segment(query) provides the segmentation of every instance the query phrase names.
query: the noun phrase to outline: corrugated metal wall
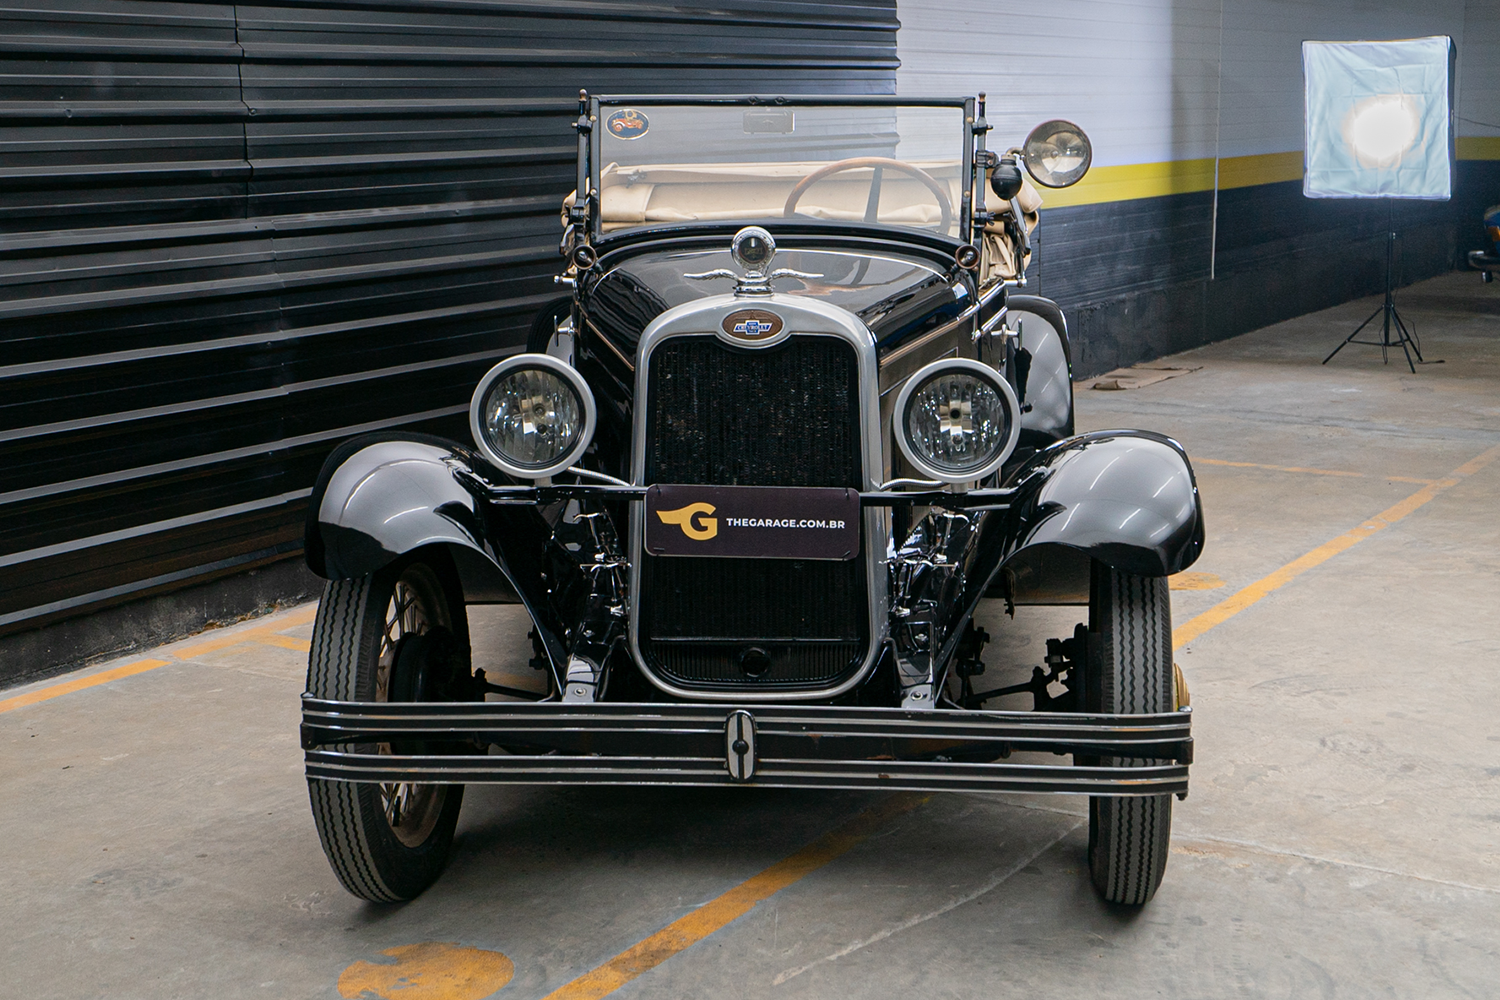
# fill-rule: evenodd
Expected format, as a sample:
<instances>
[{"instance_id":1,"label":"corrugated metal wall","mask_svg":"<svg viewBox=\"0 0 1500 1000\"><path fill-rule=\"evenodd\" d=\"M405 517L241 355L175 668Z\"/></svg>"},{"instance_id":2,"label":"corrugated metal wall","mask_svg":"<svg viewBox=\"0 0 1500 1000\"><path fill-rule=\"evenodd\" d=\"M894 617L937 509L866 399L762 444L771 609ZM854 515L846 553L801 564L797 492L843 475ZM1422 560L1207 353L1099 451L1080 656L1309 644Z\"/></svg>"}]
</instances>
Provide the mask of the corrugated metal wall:
<instances>
[{"instance_id":1,"label":"corrugated metal wall","mask_svg":"<svg viewBox=\"0 0 1500 1000\"><path fill-rule=\"evenodd\" d=\"M518 348L536 308L556 296L558 206L570 183L575 141L567 119L579 86L600 92L895 92L895 0L681 4L377 0L240 5L99 0L36 0L0 9L0 565L0 635L113 602L282 559L299 550L305 498L321 460L337 441L364 431L398 426L463 437L470 389L495 358Z\"/></svg>"}]
</instances>

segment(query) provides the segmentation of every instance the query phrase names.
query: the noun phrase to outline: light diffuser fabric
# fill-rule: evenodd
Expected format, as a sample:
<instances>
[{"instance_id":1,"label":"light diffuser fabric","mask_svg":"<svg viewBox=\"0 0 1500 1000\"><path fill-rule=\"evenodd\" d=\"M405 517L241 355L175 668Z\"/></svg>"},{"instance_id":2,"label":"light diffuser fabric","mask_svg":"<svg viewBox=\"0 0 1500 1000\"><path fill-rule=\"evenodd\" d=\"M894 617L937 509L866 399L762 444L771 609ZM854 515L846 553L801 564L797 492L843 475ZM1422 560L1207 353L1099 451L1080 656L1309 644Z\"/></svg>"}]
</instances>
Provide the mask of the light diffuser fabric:
<instances>
[{"instance_id":1,"label":"light diffuser fabric","mask_svg":"<svg viewBox=\"0 0 1500 1000\"><path fill-rule=\"evenodd\" d=\"M1305 88L1305 156L1304 195L1313 198L1394 198L1448 200L1452 187L1452 160L1450 68L1452 41L1447 35L1403 40L1343 42L1305 41L1302 46Z\"/></svg>"}]
</instances>

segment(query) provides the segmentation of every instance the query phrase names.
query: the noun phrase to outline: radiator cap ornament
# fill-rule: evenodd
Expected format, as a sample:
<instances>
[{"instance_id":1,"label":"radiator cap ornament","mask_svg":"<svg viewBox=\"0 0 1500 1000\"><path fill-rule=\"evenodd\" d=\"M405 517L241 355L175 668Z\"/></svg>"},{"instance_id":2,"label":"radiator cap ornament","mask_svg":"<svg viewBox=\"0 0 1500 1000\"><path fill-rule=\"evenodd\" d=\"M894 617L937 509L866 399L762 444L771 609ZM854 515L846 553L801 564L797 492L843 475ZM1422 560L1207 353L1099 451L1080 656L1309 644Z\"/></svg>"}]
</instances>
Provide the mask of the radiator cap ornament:
<instances>
[{"instance_id":1,"label":"radiator cap ornament","mask_svg":"<svg viewBox=\"0 0 1500 1000\"><path fill-rule=\"evenodd\" d=\"M749 226L738 231L733 238L730 249L732 260L748 273L765 273L775 256L776 246L773 236L765 229L758 226Z\"/></svg>"},{"instance_id":2,"label":"radiator cap ornament","mask_svg":"<svg viewBox=\"0 0 1500 1000\"><path fill-rule=\"evenodd\" d=\"M688 273L683 276L693 280L736 279L734 294L738 297L772 295L771 280L783 277L793 277L801 279L817 279L824 275L803 272L789 268L767 270L776 253L776 244L770 232L760 226L748 226L737 232L731 241L730 252L731 260L743 270L742 275L724 267L700 273ZM768 333L755 339L762 340L775 335ZM734 335L726 324L725 332Z\"/></svg>"}]
</instances>

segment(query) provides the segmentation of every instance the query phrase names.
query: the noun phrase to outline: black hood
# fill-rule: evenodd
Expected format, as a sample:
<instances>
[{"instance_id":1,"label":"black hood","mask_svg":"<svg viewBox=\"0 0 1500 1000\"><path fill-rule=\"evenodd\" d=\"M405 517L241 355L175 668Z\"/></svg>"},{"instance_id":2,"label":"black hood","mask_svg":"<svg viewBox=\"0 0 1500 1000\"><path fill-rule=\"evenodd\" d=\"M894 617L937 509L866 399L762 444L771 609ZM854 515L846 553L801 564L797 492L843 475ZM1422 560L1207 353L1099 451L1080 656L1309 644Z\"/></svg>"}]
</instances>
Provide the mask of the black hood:
<instances>
[{"instance_id":1,"label":"black hood","mask_svg":"<svg viewBox=\"0 0 1500 1000\"><path fill-rule=\"evenodd\" d=\"M872 254L867 251L788 249L777 252L773 266L820 276L816 278L779 277L773 284L776 293L811 296L856 314L872 331L883 348L956 314L967 305L970 294L962 281L955 282L930 261L891 253ZM601 334L610 337L627 356L632 356L644 326L667 309L709 296L732 293L736 282L729 278L693 279L685 276L723 268L739 273L727 249L658 251L638 254L609 269L589 290L584 301L588 317Z\"/></svg>"}]
</instances>

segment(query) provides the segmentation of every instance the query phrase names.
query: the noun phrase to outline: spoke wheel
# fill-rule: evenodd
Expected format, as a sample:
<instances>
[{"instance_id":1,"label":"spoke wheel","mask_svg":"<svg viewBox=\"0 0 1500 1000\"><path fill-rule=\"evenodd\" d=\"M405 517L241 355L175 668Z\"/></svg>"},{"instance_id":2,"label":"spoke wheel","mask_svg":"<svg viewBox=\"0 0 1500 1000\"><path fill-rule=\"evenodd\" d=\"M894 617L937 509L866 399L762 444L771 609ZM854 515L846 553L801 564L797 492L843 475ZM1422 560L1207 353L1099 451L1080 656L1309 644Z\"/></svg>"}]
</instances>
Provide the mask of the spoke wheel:
<instances>
[{"instance_id":1,"label":"spoke wheel","mask_svg":"<svg viewBox=\"0 0 1500 1000\"><path fill-rule=\"evenodd\" d=\"M464 690L461 676L467 669L467 629L460 591L450 566L438 560L407 559L360 579L329 582L318 610L309 662L308 690L317 697L356 701L458 700ZM414 783L352 783L309 779L313 815L326 853L337 877L352 894L372 901L397 901L415 897L438 877L446 863L462 798L463 786ZM431 747L378 745L354 747L358 752L386 754L441 751Z\"/></svg>"},{"instance_id":2,"label":"spoke wheel","mask_svg":"<svg viewBox=\"0 0 1500 1000\"><path fill-rule=\"evenodd\" d=\"M1099 651L1091 660L1085 700L1090 711L1126 714L1169 712L1173 709L1174 680L1171 645L1170 599L1165 578L1136 576L1094 563L1090 609L1091 644ZM1141 906L1152 898L1163 878L1170 840L1172 795L1129 797L1093 796L1090 800L1089 862L1092 880L1102 896L1109 902ZM1101 758L1101 766L1134 766L1158 762L1120 758Z\"/></svg>"},{"instance_id":3,"label":"spoke wheel","mask_svg":"<svg viewBox=\"0 0 1500 1000\"><path fill-rule=\"evenodd\" d=\"M398 654L406 637L427 634L434 626L451 627L451 616L447 611L441 585L430 568L421 563L414 563L395 581L385 614L376 677L374 701L413 700L408 698L392 698L392 682ZM447 786L428 784L399 783L379 785L383 813L395 837L408 848L420 847L431 835L439 819L447 792ZM379 753L392 754L391 744L379 744Z\"/></svg>"}]
</instances>

